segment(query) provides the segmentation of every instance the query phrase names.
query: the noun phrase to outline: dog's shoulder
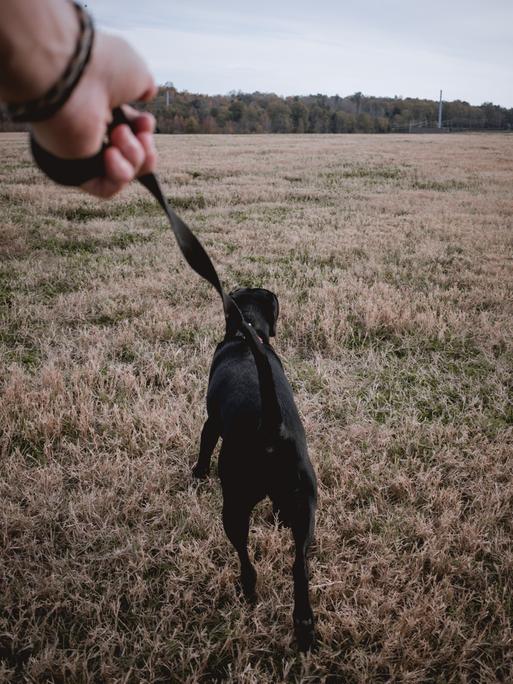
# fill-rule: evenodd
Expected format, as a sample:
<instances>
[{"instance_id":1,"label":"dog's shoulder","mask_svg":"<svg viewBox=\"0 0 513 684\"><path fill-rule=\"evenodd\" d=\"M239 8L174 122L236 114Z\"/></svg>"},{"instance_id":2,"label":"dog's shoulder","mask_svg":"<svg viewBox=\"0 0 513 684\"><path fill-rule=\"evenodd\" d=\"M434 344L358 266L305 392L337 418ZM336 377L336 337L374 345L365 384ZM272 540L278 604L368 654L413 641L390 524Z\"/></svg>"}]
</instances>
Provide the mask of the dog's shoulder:
<instances>
[{"instance_id":1,"label":"dog's shoulder","mask_svg":"<svg viewBox=\"0 0 513 684\"><path fill-rule=\"evenodd\" d=\"M243 338L239 337L233 337L229 338L226 338L219 343L216 348L213 356L212 367L221 365L224 363L236 362L247 356L250 352L249 346Z\"/></svg>"},{"instance_id":2,"label":"dog's shoulder","mask_svg":"<svg viewBox=\"0 0 513 684\"><path fill-rule=\"evenodd\" d=\"M213 357L211 366L210 375L212 376L213 372L223 367L247 363L253 366L255 365L254 358L248 343L244 338L239 336L235 337L226 338L217 345ZM274 371L279 371L284 374L283 365L280 358L274 349L269 343L265 343L264 347L268 358Z\"/></svg>"}]
</instances>

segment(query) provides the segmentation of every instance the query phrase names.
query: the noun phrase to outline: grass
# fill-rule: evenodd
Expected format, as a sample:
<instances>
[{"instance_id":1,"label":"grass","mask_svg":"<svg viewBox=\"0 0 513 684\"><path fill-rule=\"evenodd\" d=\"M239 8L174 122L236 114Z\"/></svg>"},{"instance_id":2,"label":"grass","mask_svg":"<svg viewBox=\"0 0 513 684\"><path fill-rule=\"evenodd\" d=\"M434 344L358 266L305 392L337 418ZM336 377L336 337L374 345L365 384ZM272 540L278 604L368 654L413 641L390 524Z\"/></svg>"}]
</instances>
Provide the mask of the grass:
<instances>
[{"instance_id":1,"label":"grass","mask_svg":"<svg viewBox=\"0 0 513 684\"><path fill-rule=\"evenodd\" d=\"M0 680L17 682L350 682L500 682L513 680L513 389L512 226L513 137L508 135L394 136L159 136L160 174L169 199L205 243L228 289L250 284L274 289L282 304L276 343L299 403L320 488L316 547L311 560L312 602L317 619L318 648L306 658L298 655L290 636L292 540L269 520L269 505L261 504L254 515L250 544L259 574L257 606L248 608L236 593L237 561L222 529L220 488L216 475L198 486L189 475L197 454L209 365L223 322L219 299L184 263L157 205L136 185L105 204L47 183L30 165L24 136L2 133L0 279Z\"/></svg>"}]
</instances>

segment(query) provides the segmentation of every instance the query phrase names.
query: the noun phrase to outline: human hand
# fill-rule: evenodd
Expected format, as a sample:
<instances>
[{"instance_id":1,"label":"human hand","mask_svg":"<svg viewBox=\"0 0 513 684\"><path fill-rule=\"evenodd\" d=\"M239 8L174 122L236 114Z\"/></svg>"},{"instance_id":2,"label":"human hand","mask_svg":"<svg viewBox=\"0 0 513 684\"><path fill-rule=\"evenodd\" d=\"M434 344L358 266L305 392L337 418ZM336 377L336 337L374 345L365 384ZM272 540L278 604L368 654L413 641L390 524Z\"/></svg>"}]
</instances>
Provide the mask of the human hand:
<instances>
[{"instance_id":1,"label":"human hand","mask_svg":"<svg viewBox=\"0 0 513 684\"><path fill-rule=\"evenodd\" d=\"M108 124L112 121L112 109L129 101L144 101L152 98L156 92L156 86L145 64L132 47L121 38L97 32L91 60L76 88L67 102L51 119L32 125L34 136L39 144L53 154L64 159L90 158L102 148ZM117 193L133 179L154 170L156 165L156 152L153 139L155 120L151 114L139 112L131 107L124 105L123 110L131 126L124 124L115 127L110 134L110 144L104 151L105 176L88 181L81 186L83 190L98 197L108 198Z\"/></svg>"}]
</instances>

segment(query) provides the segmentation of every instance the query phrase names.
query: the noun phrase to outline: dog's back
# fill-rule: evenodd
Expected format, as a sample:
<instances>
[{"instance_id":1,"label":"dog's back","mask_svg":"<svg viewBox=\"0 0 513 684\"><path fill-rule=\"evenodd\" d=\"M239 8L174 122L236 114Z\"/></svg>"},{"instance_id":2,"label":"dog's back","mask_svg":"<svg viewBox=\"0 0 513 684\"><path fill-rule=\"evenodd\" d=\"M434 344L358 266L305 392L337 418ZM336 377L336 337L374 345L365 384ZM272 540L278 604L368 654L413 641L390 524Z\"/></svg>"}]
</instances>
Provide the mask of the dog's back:
<instances>
[{"instance_id":1,"label":"dog's back","mask_svg":"<svg viewBox=\"0 0 513 684\"><path fill-rule=\"evenodd\" d=\"M243 436L247 439L251 434L255 437L262 423L262 398L258 375L253 356L248 344L243 338L238 337L223 342L217 347L211 367L207 399L207 408L209 415L216 416L223 438L241 432L241 425L244 429ZM286 377L280 360L270 345L266 343L265 348L267 358L272 370L275 389L282 414L283 427L287 433L304 438L304 430L295 404L291 387Z\"/></svg>"}]
</instances>

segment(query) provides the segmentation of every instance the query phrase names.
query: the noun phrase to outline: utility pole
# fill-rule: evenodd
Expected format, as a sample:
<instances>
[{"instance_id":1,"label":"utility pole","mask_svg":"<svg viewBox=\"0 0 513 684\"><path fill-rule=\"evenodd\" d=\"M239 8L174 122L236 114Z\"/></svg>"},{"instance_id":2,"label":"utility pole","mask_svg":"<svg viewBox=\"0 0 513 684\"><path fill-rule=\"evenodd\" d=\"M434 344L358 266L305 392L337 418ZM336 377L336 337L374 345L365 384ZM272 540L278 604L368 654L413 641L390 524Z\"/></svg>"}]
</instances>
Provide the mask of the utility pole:
<instances>
[{"instance_id":1,"label":"utility pole","mask_svg":"<svg viewBox=\"0 0 513 684\"><path fill-rule=\"evenodd\" d=\"M443 108L442 101L442 90L440 90L440 96L438 114L438 129L442 129L442 106Z\"/></svg>"},{"instance_id":2,"label":"utility pole","mask_svg":"<svg viewBox=\"0 0 513 684\"><path fill-rule=\"evenodd\" d=\"M165 89L165 98L166 108L169 108L172 97L172 89L174 92L174 86L173 82L169 81L166 81L163 85Z\"/></svg>"}]
</instances>

